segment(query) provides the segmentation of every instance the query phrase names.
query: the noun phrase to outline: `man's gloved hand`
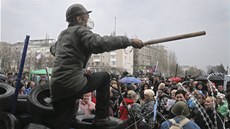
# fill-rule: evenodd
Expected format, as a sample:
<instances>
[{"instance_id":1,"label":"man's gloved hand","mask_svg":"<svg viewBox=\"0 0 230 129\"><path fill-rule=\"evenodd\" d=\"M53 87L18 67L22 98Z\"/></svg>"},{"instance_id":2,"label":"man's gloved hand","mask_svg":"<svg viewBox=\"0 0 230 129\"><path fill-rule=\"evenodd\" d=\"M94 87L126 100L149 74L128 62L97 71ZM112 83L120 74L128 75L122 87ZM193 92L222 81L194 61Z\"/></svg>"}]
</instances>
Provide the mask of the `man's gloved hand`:
<instances>
[{"instance_id":1,"label":"man's gloved hand","mask_svg":"<svg viewBox=\"0 0 230 129\"><path fill-rule=\"evenodd\" d=\"M140 39L136 38L130 39L131 41L131 46L133 46L135 48L141 48L145 45L143 43Z\"/></svg>"}]
</instances>

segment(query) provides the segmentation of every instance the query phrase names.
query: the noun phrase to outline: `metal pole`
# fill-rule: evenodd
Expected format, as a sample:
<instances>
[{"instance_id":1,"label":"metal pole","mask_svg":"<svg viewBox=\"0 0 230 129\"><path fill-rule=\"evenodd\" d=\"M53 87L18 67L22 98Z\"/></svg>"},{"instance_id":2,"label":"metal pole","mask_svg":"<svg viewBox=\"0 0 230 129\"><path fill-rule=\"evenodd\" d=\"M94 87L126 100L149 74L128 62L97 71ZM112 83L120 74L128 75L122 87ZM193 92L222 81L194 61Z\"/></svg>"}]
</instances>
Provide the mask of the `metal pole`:
<instances>
[{"instance_id":1,"label":"metal pole","mask_svg":"<svg viewBox=\"0 0 230 129\"><path fill-rule=\"evenodd\" d=\"M229 66L227 66L227 76L228 74Z\"/></svg>"},{"instance_id":2,"label":"metal pole","mask_svg":"<svg viewBox=\"0 0 230 129\"><path fill-rule=\"evenodd\" d=\"M178 66L178 62L176 65L175 78L177 76Z\"/></svg>"},{"instance_id":3,"label":"metal pole","mask_svg":"<svg viewBox=\"0 0 230 129\"><path fill-rule=\"evenodd\" d=\"M17 78L16 87L12 102L11 109L12 114L15 114L16 111L17 101L19 91L21 88L21 79L24 65L27 51L29 40L30 36L26 35L26 38L24 43L24 47L21 60L19 71Z\"/></svg>"},{"instance_id":4,"label":"metal pole","mask_svg":"<svg viewBox=\"0 0 230 129\"><path fill-rule=\"evenodd\" d=\"M185 75L185 80L189 79L188 78L188 73L186 68Z\"/></svg>"}]
</instances>

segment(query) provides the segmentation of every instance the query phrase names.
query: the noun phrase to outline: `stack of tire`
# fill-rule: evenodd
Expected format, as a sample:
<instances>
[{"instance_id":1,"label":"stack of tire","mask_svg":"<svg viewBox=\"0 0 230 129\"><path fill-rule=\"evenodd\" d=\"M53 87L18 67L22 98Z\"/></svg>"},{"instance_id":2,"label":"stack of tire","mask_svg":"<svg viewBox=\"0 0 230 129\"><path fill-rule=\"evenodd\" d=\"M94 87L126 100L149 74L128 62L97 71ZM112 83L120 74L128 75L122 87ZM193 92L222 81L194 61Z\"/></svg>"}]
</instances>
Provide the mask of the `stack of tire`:
<instances>
[{"instance_id":1,"label":"stack of tire","mask_svg":"<svg viewBox=\"0 0 230 129\"><path fill-rule=\"evenodd\" d=\"M13 96L15 89L9 85L8 85L4 83L0 83L0 129L20 129L20 124L16 117L12 114L10 112L11 102L13 98Z\"/></svg>"},{"instance_id":2,"label":"stack of tire","mask_svg":"<svg viewBox=\"0 0 230 129\"><path fill-rule=\"evenodd\" d=\"M0 83L0 129L51 129L54 116L53 118L54 113L52 105L45 100L50 97L50 92L49 87L48 85L44 86L37 86L31 90L30 94L28 96L20 95L18 97L17 102L16 113L14 114L11 113L11 108L12 100L14 96L15 88L9 85L4 83ZM114 117L109 117L112 119L118 122L118 125L113 126L101 127L96 127L92 125L92 121L94 117L94 115L79 115L77 116L76 116L75 120L72 125L73 125L72 128L81 129L123 129L127 127L130 123L124 122L123 121L119 119Z\"/></svg>"},{"instance_id":3,"label":"stack of tire","mask_svg":"<svg viewBox=\"0 0 230 129\"><path fill-rule=\"evenodd\" d=\"M46 124L47 120L51 113L48 112L52 112L52 106L48 106L46 105L43 107L42 97L47 96L45 97L49 97L49 91L48 86L34 88L28 96L22 95L18 95L16 110L14 114L11 113L11 108L13 103L13 99L15 91L15 88L5 83L0 83L0 129L51 129ZM43 111L42 108L46 107ZM37 114L40 113L42 114ZM48 114L43 114L46 113Z\"/></svg>"}]
</instances>

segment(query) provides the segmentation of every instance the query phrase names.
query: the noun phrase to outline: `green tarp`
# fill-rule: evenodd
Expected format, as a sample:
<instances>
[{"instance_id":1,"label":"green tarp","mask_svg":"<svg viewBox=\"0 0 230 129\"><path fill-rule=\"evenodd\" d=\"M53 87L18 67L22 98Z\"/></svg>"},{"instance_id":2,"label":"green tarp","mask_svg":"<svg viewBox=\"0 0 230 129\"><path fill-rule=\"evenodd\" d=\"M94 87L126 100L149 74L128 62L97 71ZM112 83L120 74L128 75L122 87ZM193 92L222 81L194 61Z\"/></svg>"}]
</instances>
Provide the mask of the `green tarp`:
<instances>
[{"instance_id":1,"label":"green tarp","mask_svg":"<svg viewBox=\"0 0 230 129\"><path fill-rule=\"evenodd\" d=\"M31 74L42 75L46 75L46 70L44 69L40 69L42 70L34 70L29 73ZM52 68L49 68L48 70L49 76L52 72Z\"/></svg>"},{"instance_id":2,"label":"green tarp","mask_svg":"<svg viewBox=\"0 0 230 129\"><path fill-rule=\"evenodd\" d=\"M47 69L42 69L38 70L34 70L30 71L29 75L29 79L31 79L32 75L47 75L46 70ZM52 72L52 68L49 68L48 71L48 72L50 76Z\"/></svg>"}]
</instances>

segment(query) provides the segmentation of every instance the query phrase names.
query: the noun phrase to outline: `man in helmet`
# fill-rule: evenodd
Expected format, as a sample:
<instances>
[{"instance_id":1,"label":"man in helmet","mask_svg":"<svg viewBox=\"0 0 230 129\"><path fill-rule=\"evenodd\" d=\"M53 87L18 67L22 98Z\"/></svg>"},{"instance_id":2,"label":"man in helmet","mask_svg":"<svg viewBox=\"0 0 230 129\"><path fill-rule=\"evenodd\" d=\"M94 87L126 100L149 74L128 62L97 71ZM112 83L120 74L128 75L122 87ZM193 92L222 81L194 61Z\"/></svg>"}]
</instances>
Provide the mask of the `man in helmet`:
<instances>
[{"instance_id":1,"label":"man in helmet","mask_svg":"<svg viewBox=\"0 0 230 129\"><path fill-rule=\"evenodd\" d=\"M89 13L93 12L86 10L84 6L80 4L73 4L67 9L66 16L66 20L69 24L67 28L61 32L56 43L50 49L52 54L55 55L52 72L50 89L51 91L51 97L52 103L54 110L54 124L53 128L58 129L69 129L71 123L74 116L76 99L79 99L81 95L96 90L97 93L96 98L97 100L95 117L93 123L96 126L110 126L115 125L118 123L109 119L109 99L110 79L110 75L106 72L100 72L88 74L85 69L88 61L92 54L96 54L125 48L129 46L133 46L135 48L141 48L144 46L142 41L136 38L130 39L125 36L101 36L91 31L92 26L90 26Z\"/></svg>"},{"instance_id":2,"label":"man in helmet","mask_svg":"<svg viewBox=\"0 0 230 129\"><path fill-rule=\"evenodd\" d=\"M187 106L186 102L182 101L177 101L173 106L171 110L171 111L175 116L175 117L162 123L160 129L183 129L181 128L186 129L200 129L200 127L194 122L189 120L187 117L190 113L190 111L188 105Z\"/></svg>"}]
</instances>

